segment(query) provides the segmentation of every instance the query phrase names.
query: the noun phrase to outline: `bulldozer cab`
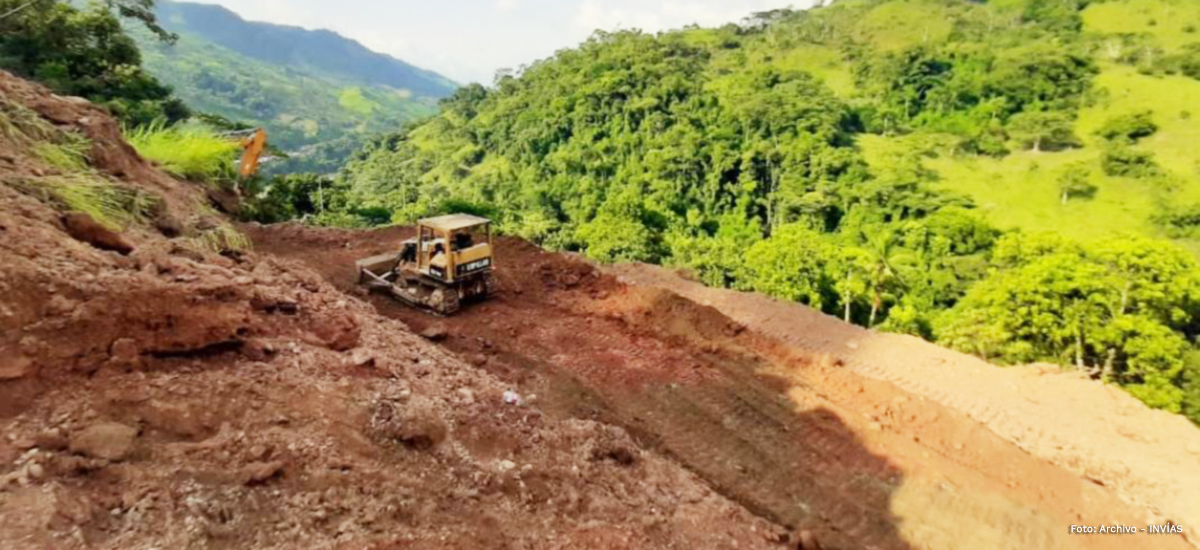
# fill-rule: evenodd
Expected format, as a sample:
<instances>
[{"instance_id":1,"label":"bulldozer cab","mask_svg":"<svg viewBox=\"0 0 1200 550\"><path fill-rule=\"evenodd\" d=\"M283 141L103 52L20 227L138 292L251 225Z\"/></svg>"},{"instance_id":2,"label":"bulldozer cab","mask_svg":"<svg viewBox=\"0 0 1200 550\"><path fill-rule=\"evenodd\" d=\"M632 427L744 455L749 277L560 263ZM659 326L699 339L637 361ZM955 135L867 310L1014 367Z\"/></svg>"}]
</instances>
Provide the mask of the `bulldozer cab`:
<instances>
[{"instance_id":1,"label":"bulldozer cab","mask_svg":"<svg viewBox=\"0 0 1200 550\"><path fill-rule=\"evenodd\" d=\"M485 218L464 214L453 214L419 221L416 242L410 242L402 252L401 262L415 262L417 271L439 280L449 283L492 269L492 244L491 221Z\"/></svg>"}]
</instances>

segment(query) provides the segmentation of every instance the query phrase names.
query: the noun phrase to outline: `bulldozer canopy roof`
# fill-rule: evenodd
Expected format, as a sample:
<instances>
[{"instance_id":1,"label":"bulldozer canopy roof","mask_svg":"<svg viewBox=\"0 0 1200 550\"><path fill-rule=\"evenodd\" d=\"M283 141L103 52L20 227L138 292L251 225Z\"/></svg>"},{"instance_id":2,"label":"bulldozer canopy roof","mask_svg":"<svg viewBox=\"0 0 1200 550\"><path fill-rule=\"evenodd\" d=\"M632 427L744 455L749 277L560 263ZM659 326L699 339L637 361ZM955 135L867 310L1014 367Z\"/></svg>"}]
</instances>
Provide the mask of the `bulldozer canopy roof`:
<instances>
[{"instance_id":1,"label":"bulldozer canopy roof","mask_svg":"<svg viewBox=\"0 0 1200 550\"><path fill-rule=\"evenodd\" d=\"M491 220L484 218L467 214L452 214L443 216L425 219L419 221L420 225L438 230L451 232L476 226L491 223Z\"/></svg>"}]
</instances>

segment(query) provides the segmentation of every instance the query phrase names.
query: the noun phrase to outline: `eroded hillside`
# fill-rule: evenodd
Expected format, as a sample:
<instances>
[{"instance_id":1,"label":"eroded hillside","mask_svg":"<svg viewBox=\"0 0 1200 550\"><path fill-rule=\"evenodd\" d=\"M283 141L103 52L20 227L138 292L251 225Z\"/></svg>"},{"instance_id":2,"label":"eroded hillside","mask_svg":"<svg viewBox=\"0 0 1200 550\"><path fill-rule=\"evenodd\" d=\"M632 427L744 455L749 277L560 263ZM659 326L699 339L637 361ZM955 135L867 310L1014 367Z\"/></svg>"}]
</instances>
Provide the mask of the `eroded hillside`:
<instances>
[{"instance_id":1,"label":"eroded hillside","mask_svg":"<svg viewBox=\"0 0 1200 550\"><path fill-rule=\"evenodd\" d=\"M0 424L0 548L230 548L705 547L774 547L789 534L728 501L673 461L641 450L623 430L593 421L554 418L533 406L506 405L503 382L418 337L403 323L378 316L369 305L340 292L299 263L228 247L231 234L196 186L171 180L132 153L108 115L83 101L53 96L42 88L0 73L3 131L0 137L0 307ZM122 200L106 211L130 215L107 220L125 230L118 235L62 214L78 200L78 187ZM86 164L52 162L45 146L87 139Z\"/></svg>"}]
</instances>

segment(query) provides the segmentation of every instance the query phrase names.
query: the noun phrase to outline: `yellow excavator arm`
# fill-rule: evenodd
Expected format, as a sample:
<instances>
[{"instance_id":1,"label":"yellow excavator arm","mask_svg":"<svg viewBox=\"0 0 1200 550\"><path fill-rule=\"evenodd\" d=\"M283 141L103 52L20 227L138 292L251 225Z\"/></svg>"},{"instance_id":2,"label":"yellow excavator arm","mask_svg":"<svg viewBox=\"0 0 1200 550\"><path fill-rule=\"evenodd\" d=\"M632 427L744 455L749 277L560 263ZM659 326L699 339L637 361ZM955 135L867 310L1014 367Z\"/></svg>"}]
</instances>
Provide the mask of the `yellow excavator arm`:
<instances>
[{"instance_id":1,"label":"yellow excavator arm","mask_svg":"<svg viewBox=\"0 0 1200 550\"><path fill-rule=\"evenodd\" d=\"M239 175L242 179L247 179L253 177L257 172L261 158L267 146L267 133L263 128L258 128L251 134L241 140L241 144L244 150L240 166Z\"/></svg>"}]
</instances>

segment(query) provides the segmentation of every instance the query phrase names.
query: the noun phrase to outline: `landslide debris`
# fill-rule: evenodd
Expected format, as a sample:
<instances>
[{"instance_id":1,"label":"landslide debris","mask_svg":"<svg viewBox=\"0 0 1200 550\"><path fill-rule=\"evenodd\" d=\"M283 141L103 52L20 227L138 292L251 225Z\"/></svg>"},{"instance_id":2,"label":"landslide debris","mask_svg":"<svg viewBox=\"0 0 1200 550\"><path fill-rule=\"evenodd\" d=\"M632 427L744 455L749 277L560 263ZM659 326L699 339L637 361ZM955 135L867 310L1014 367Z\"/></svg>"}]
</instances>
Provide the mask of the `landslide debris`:
<instances>
[{"instance_id":1,"label":"landslide debris","mask_svg":"<svg viewBox=\"0 0 1200 550\"><path fill-rule=\"evenodd\" d=\"M622 429L589 420L551 418L530 403L505 404L503 383L333 287L299 263L226 246L233 230L210 209L200 185L172 180L135 155L108 114L82 100L57 97L40 87L0 72L0 307L0 548L779 548L788 534L721 496L679 465L640 448ZM122 199L112 219L84 221L60 184L68 180ZM88 140L87 167L63 168L33 154L32 142L52 142L65 134Z\"/></svg>"}]
</instances>

